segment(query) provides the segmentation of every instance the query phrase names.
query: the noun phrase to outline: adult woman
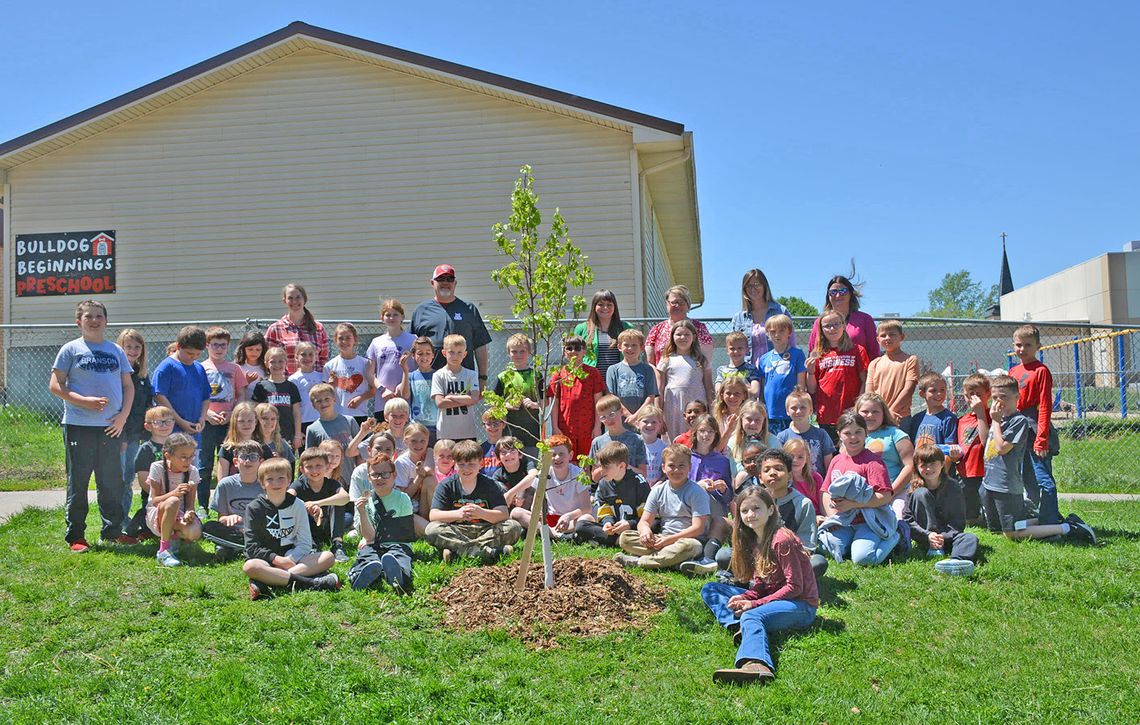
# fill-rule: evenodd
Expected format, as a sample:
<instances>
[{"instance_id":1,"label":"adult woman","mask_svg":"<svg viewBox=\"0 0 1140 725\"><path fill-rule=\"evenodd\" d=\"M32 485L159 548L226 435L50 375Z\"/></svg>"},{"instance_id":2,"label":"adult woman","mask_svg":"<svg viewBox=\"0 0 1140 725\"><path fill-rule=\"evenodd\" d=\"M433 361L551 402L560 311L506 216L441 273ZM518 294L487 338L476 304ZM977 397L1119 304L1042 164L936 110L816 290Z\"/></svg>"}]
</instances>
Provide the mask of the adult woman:
<instances>
[{"instance_id":1,"label":"adult woman","mask_svg":"<svg viewBox=\"0 0 1140 725\"><path fill-rule=\"evenodd\" d=\"M852 342L863 347L866 351L869 359L876 359L880 354L880 348L877 340L876 323L870 315L859 310L859 299L862 295L848 277L841 275L836 275L829 281L823 307L823 312L834 311L844 318L848 334ZM820 332L818 317L813 324L809 339L809 349L814 349Z\"/></svg>"},{"instance_id":2,"label":"adult woman","mask_svg":"<svg viewBox=\"0 0 1140 725\"><path fill-rule=\"evenodd\" d=\"M282 300L287 309L286 314L268 328L265 337L268 347L280 347L285 350L287 358L286 373L291 374L297 370L295 351L297 344L302 341L313 343L317 348L318 354L316 367L321 367L329 360L329 340L323 325L317 322L307 307L308 298L305 289L299 285L290 282L282 290Z\"/></svg>"},{"instance_id":3,"label":"adult woman","mask_svg":"<svg viewBox=\"0 0 1140 725\"><path fill-rule=\"evenodd\" d=\"M676 285L667 291L665 299L669 318L652 327L646 339L646 359L651 366L655 366L670 339L673 324L678 321L688 319L688 313L691 307L691 298L688 288L683 285ZM706 326L697 320L690 320L697 332L697 342L706 360L711 361L713 357L713 339Z\"/></svg>"},{"instance_id":4,"label":"adult woman","mask_svg":"<svg viewBox=\"0 0 1140 725\"><path fill-rule=\"evenodd\" d=\"M773 299L767 278L760 269L754 268L747 271L742 278L742 309L734 315L731 321L732 330L742 332L748 339L748 350L745 359L753 365L759 367L760 358L773 346L765 331L765 323L769 317L778 314L790 315L786 307ZM792 348L796 345L794 331L789 341Z\"/></svg>"},{"instance_id":5,"label":"adult woman","mask_svg":"<svg viewBox=\"0 0 1140 725\"><path fill-rule=\"evenodd\" d=\"M617 345L617 337L624 330L633 326L621 320L616 297L609 289L600 289L593 295L587 320L577 325L573 334L584 339L586 346L583 363L596 367L604 379L608 368L622 360L622 354Z\"/></svg>"}]
</instances>

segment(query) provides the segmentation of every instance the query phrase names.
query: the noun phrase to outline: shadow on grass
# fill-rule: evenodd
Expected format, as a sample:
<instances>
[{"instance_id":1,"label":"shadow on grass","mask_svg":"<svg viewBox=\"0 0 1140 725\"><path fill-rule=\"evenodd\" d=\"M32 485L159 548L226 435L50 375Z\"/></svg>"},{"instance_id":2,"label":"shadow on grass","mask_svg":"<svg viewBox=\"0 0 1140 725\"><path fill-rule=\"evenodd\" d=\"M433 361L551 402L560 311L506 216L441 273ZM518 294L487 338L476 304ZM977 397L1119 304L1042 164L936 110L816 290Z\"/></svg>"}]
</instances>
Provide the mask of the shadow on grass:
<instances>
[{"instance_id":1,"label":"shadow on grass","mask_svg":"<svg viewBox=\"0 0 1140 725\"><path fill-rule=\"evenodd\" d=\"M1130 541L1128 542L1140 541L1140 531L1136 530L1129 530L1110 528L1094 527L1097 537L1099 546L1107 545L1116 541Z\"/></svg>"},{"instance_id":2,"label":"shadow on grass","mask_svg":"<svg viewBox=\"0 0 1140 725\"><path fill-rule=\"evenodd\" d=\"M820 599L820 605L835 608L844 608L848 606L847 601L839 594L857 588L857 584L852 581L830 578L825 576L818 581L818 587Z\"/></svg>"},{"instance_id":3,"label":"shadow on grass","mask_svg":"<svg viewBox=\"0 0 1140 725\"><path fill-rule=\"evenodd\" d=\"M817 632L824 632L830 634L839 634L845 631L845 623L839 620L818 616L807 628L799 629L784 630L772 633L769 642L770 653L775 667L779 666L780 651L785 643L790 640Z\"/></svg>"}]
</instances>

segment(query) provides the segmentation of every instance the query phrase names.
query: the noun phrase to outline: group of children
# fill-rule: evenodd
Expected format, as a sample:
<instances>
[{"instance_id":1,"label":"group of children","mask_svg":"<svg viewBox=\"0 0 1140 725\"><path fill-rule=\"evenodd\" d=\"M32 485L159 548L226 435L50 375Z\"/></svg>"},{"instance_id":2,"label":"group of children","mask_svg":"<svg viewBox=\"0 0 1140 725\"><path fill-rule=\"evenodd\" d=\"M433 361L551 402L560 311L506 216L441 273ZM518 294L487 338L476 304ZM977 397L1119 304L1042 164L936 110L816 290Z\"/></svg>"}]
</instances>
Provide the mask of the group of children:
<instances>
[{"instance_id":1,"label":"group of children","mask_svg":"<svg viewBox=\"0 0 1140 725\"><path fill-rule=\"evenodd\" d=\"M763 326L770 347L755 366L746 360L749 339L740 331L725 336L729 364L713 370L688 319L675 322L656 366L642 360L645 336L627 328L610 341L622 356L602 374L582 360L587 345L580 336L563 338L564 366L546 382L531 364L531 340L515 334L505 343L511 364L495 379L494 392L506 402L506 418L476 411L483 394L477 374L462 365L468 349L462 335L443 339L444 367L434 371L432 341L403 332L403 306L388 299L380 311L387 330L359 356L357 330L346 322L335 327L338 356L318 367L316 348L302 341L294 348L297 370L286 376L286 354L255 331L239 341L235 362L226 359L232 336L224 328L185 327L152 375L147 375L145 342L135 330L124 330L116 344L105 340L106 307L90 300L76 307L81 337L62 347L52 368L51 391L63 399L68 481L67 540L73 551L85 551L86 484L95 472L104 540L128 544L153 535L163 566L179 566L175 542L208 538L222 559L242 555L253 598L278 588L340 589L332 565L349 560L345 539L358 541L348 577L354 589L387 584L400 593L412 589L411 542L421 537L440 550L445 561L468 556L490 563L508 555L530 522L533 495L543 485L545 522L557 539L619 548L621 565L718 576L701 593L716 617L743 639L735 668L718 672L718 680L752 680L772 676L764 631L813 621L826 557L874 565L917 542L950 574L972 569L979 541L966 527L983 524L1012 538L1076 537L1095 543L1094 531L1073 514L1061 520L1050 463L1058 448L1050 419L1052 377L1037 357L1040 333L1029 324L1015 330L1013 347L1021 362L1003 376L972 375L963 383L969 411L959 419L946 409L946 382L936 374L918 375L918 359L900 349L905 337L898 320L880 322L876 335L883 354L873 360L849 338L842 316L825 311L815 347L807 356L792 345L793 321L782 313L768 317ZM540 389L551 404L550 476L540 483L534 464L541 436ZM129 517L131 484L138 482L143 506ZM912 414L910 404L916 389L925 409Z\"/></svg>"}]
</instances>

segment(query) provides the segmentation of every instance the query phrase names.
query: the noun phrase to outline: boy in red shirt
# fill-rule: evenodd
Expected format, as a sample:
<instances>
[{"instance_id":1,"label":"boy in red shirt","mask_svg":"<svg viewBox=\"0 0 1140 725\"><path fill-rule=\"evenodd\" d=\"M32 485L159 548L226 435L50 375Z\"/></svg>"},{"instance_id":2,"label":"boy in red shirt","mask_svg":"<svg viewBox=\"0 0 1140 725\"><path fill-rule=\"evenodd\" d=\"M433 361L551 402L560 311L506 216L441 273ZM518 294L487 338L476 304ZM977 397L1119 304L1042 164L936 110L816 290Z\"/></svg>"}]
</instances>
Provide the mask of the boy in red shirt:
<instances>
[{"instance_id":1,"label":"boy in red shirt","mask_svg":"<svg viewBox=\"0 0 1140 725\"><path fill-rule=\"evenodd\" d=\"M1039 330L1033 325L1023 325L1013 332L1012 349L1021 362L1008 371L1009 376L1018 382L1019 390L1017 409L1030 420L1033 437L1031 445L1026 447L1025 470L1026 494L1030 501L1038 507L1038 521L1043 525L1061 523L1056 485L1052 472L1051 460L1060 447L1051 424L1052 400L1052 372L1036 357L1041 346ZM1035 477L1028 476L1031 469Z\"/></svg>"},{"instance_id":2,"label":"boy in red shirt","mask_svg":"<svg viewBox=\"0 0 1140 725\"><path fill-rule=\"evenodd\" d=\"M572 442L572 453L574 457L588 455L593 439L601 434L601 425L596 413L595 405L605 392L604 382L597 369L581 362L586 347L582 337L570 336L563 340L563 350L568 366L576 360L584 377L578 377L565 366L551 376L547 392L554 404L553 435L566 435Z\"/></svg>"},{"instance_id":3,"label":"boy in red shirt","mask_svg":"<svg viewBox=\"0 0 1140 725\"><path fill-rule=\"evenodd\" d=\"M971 525L978 525L981 514L980 488L985 469L984 455L985 441L980 437L978 417L973 410L969 410L958 421L958 451L951 449L949 460L957 462L958 473L961 478L966 504L966 524ZM976 395L983 401L984 424L989 424L988 408L991 394L989 379L983 374L973 373L963 381L963 392L967 400Z\"/></svg>"}]
</instances>

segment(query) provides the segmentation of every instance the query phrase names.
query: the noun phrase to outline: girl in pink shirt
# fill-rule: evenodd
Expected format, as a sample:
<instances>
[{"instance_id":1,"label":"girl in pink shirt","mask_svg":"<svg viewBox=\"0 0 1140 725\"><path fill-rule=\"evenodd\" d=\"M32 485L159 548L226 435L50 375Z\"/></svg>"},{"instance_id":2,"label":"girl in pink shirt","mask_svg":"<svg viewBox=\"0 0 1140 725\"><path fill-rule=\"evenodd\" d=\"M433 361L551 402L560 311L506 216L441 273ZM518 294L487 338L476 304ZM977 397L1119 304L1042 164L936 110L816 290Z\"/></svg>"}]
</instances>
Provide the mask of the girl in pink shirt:
<instances>
[{"instance_id":1,"label":"girl in pink shirt","mask_svg":"<svg viewBox=\"0 0 1140 725\"><path fill-rule=\"evenodd\" d=\"M811 501L817 513L817 522L822 520L822 503L823 477L813 469L810 457L810 449L807 443L801 438L791 438L781 446L792 458L792 475L793 487Z\"/></svg>"}]
</instances>

